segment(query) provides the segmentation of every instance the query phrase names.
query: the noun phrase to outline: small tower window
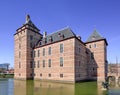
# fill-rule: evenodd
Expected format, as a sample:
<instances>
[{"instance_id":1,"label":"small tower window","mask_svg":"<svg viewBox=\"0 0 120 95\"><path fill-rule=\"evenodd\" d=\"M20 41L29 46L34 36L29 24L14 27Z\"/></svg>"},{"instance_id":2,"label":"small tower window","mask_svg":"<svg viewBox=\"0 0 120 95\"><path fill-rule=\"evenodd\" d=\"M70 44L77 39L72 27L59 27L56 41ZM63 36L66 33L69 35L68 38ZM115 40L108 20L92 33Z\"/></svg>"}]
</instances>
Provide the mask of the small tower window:
<instances>
[{"instance_id":1,"label":"small tower window","mask_svg":"<svg viewBox=\"0 0 120 95\"><path fill-rule=\"evenodd\" d=\"M92 52L91 55L91 59L94 59L94 52Z\"/></svg>"},{"instance_id":2,"label":"small tower window","mask_svg":"<svg viewBox=\"0 0 120 95\"><path fill-rule=\"evenodd\" d=\"M94 48L96 48L96 44L94 44Z\"/></svg>"},{"instance_id":3,"label":"small tower window","mask_svg":"<svg viewBox=\"0 0 120 95\"><path fill-rule=\"evenodd\" d=\"M43 69L45 66L45 60L43 60Z\"/></svg>"},{"instance_id":4,"label":"small tower window","mask_svg":"<svg viewBox=\"0 0 120 95\"><path fill-rule=\"evenodd\" d=\"M21 62L19 62L19 68L21 68Z\"/></svg>"},{"instance_id":5,"label":"small tower window","mask_svg":"<svg viewBox=\"0 0 120 95\"><path fill-rule=\"evenodd\" d=\"M31 34L30 36L30 40L33 40L33 36Z\"/></svg>"},{"instance_id":6,"label":"small tower window","mask_svg":"<svg viewBox=\"0 0 120 95\"><path fill-rule=\"evenodd\" d=\"M91 45L89 45L89 48L91 48Z\"/></svg>"},{"instance_id":7,"label":"small tower window","mask_svg":"<svg viewBox=\"0 0 120 95\"><path fill-rule=\"evenodd\" d=\"M40 67L40 63L38 59L38 62L37 67L39 68Z\"/></svg>"},{"instance_id":8,"label":"small tower window","mask_svg":"<svg viewBox=\"0 0 120 95\"><path fill-rule=\"evenodd\" d=\"M21 44L19 42L19 49L21 49Z\"/></svg>"},{"instance_id":9,"label":"small tower window","mask_svg":"<svg viewBox=\"0 0 120 95\"><path fill-rule=\"evenodd\" d=\"M79 54L81 52L81 48L79 48Z\"/></svg>"}]
</instances>

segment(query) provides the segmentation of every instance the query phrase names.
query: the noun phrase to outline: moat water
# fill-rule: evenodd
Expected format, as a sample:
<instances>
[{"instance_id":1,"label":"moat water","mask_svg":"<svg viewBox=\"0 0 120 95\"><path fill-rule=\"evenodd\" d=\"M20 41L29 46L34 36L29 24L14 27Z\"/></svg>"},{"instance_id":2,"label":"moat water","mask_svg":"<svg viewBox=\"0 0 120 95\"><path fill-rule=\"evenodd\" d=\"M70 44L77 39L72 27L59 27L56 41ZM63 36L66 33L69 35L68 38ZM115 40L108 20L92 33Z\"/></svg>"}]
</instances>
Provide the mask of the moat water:
<instances>
[{"instance_id":1,"label":"moat water","mask_svg":"<svg viewBox=\"0 0 120 95\"><path fill-rule=\"evenodd\" d=\"M0 95L120 95L120 87L116 87L110 88L110 89L106 91L101 89L101 85L97 84L97 82L86 82L73 84L63 83L44 82L38 81L34 81L30 80L26 81L15 80L13 79L6 79L4 80L0 80Z\"/></svg>"}]
</instances>

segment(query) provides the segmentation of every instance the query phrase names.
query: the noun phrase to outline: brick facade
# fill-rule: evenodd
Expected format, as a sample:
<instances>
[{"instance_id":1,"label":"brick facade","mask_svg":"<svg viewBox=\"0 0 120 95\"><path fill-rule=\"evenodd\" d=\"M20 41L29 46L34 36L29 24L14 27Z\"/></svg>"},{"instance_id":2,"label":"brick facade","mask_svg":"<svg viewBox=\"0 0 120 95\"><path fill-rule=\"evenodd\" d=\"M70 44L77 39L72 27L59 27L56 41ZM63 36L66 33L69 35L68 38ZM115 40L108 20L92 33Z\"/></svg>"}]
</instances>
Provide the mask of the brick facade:
<instances>
[{"instance_id":1,"label":"brick facade","mask_svg":"<svg viewBox=\"0 0 120 95\"><path fill-rule=\"evenodd\" d=\"M31 21L29 16L27 16L27 19L25 24L17 30L16 34L14 34L14 43L15 41L14 50L15 51L14 56L15 78L18 79L28 79L47 80L60 81L69 82L73 82L80 81L88 79L96 79L102 81L104 81L106 76L106 65L107 67L106 60L107 62L106 40L102 39L102 40L87 42L85 43L81 41L80 37L78 37L73 33L71 29L64 29L56 32L50 35L46 35L46 32L44 35L40 34L39 30ZM96 44L96 46L93 45Z\"/></svg>"}]
</instances>

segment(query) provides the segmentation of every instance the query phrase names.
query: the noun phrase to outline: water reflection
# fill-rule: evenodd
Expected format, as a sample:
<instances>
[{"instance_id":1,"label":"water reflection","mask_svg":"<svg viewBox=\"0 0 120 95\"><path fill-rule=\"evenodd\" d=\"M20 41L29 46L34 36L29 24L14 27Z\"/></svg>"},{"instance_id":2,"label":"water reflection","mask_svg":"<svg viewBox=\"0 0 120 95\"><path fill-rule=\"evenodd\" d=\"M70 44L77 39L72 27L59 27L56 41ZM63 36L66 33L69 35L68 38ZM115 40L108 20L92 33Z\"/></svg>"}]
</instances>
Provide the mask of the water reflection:
<instances>
[{"instance_id":1,"label":"water reflection","mask_svg":"<svg viewBox=\"0 0 120 95\"><path fill-rule=\"evenodd\" d=\"M87 82L72 84L62 83L48 82L34 81L30 80L28 81L14 80L14 95L120 95L120 90L118 90L119 88L116 89L115 87L115 89L111 88L110 90L106 91L107 90L102 90L102 87L100 83L94 82Z\"/></svg>"},{"instance_id":2,"label":"water reflection","mask_svg":"<svg viewBox=\"0 0 120 95\"><path fill-rule=\"evenodd\" d=\"M33 95L33 91L34 92L33 90L34 88L34 84L32 80L27 81L21 80L14 80L14 95Z\"/></svg>"},{"instance_id":3,"label":"water reflection","mask_svg":"<svg viewBox=\"0 0 120 95\"><path fill-rule=\"evenodd\" d=\"M14 82L13 79L0 79L0 95L13 95L14 90L13 92L14 87L13 89L14 86Z\"/></svg>"},{"instance_id":4,"label":"water reflection","mask_svg":"<svg viewBox=\"0 0 120 95\"><path fill-rule=\"evenodd\" d=\"M74 95L74 84L70 84L58 83L48 82L34 81L29 81L31 80L27 81L15 80L14 83L14 95Z\"/></svg>"}]
</instances>

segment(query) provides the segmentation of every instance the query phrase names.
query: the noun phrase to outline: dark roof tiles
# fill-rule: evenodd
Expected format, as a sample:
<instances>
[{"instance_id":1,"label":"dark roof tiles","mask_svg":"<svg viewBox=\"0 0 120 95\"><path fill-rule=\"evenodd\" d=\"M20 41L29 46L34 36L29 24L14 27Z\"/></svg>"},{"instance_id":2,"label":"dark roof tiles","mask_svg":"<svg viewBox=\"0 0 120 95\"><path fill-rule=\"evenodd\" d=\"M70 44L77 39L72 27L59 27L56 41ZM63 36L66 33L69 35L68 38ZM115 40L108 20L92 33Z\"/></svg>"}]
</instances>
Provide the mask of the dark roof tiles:
<instances>
[{"instance_id":1,"label":"dark roof tiles","mask_svg":"<svg viewBox=\"0 0 120 95\"><path fill-rule=\"evenodd\" d=\"M54 33L46 36L47 37L43 37L42 40L41 38L37 44L37 46L42 46L47 44L52 43L63 40L63 39L67 39L73 37L75 37L76 36L71 29L67 27L68 28L65 28Z\"/></svg>"}]
</instances>

